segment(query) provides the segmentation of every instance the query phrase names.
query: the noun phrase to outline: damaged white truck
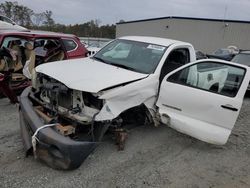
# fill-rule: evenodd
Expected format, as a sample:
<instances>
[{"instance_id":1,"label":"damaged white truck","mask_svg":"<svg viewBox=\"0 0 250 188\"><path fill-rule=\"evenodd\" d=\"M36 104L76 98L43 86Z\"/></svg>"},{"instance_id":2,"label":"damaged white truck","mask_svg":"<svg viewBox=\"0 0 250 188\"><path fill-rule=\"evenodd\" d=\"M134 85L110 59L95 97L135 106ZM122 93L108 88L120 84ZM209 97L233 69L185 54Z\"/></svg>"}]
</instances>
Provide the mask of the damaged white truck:
<instances>
[{"instance_id":1,"label":"damaged white truck","mask_svg":"<svg viewBox=\"0 0 250 188\"><path fill-rule=\"evenodd\" d=\"M176 130L208 143L221 145L226 143L237 119L250 78L249 67L225 61L209 59L196 61L194 48L191 44L183 42L160 38L131 36L117 39L108 44L92 57L51 63L38 66L32 76L32 87L25 89L20 98L20 122L23 141L27 152L33 152L35 156L44 161L51 167L59 169L74 169L80 166L83 161L98 145L107 131L115 135L120 149L123 149L126 136L126 130L132 122L139 125L145 124L152 125L168 125Z\"/></svg>"}]
</instances>

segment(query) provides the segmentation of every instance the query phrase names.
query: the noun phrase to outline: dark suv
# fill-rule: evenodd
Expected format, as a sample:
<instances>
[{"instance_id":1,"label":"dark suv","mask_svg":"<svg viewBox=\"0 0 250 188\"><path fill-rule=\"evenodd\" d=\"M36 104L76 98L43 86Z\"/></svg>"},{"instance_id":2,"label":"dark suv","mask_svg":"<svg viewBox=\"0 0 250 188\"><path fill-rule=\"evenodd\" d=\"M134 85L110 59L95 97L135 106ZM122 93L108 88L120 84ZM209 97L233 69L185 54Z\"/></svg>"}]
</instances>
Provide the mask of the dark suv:
<instances>
[{"instance_id":1,"label":"dark suv","mask_svg":"<svg viewBox=\"0 0 250 188\"><path fill-rule=\"evenodd\" d=\"M240 50L238 54L237 53L231 61L237 63L248 66L250 67L250 50ZM250 90L250 84L247 89L249 92Z\"/></svg>"}]
</instances>

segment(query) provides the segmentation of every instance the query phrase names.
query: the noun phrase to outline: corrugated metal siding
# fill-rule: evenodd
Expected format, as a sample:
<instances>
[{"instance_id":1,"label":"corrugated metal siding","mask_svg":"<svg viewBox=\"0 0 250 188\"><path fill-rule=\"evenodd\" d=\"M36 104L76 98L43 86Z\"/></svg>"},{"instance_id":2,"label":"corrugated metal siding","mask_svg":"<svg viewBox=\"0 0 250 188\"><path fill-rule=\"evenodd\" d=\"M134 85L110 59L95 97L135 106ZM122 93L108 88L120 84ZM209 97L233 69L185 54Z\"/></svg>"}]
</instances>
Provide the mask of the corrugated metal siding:
<instances>
[{"instance_id":1,"label":"corrugated metal siding","mask_svg":"<svg viewBox=\"0 0 250 188\"><path fill-rule=\"evenodd\" d=\"M242 49L250 49L250 24L248 23L223 22L217 21L191 20L183 19L176 19L172 18L170 19L166 19L147 21L119 24L117 25L116 32L117 37L132 35L152 36L168 38L175 39L192 43L196 49L208 53L212 52L219 48L224 48L230 45L234 45Z\"/></svg>"}]
</instances>

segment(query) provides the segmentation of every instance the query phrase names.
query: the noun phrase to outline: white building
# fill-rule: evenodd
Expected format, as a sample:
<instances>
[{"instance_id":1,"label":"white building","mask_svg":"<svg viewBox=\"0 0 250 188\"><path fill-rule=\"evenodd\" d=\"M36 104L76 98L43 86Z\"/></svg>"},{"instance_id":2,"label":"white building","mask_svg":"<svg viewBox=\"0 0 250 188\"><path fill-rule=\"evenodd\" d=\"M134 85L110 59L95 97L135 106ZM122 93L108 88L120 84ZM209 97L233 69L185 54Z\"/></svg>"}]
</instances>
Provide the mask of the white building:
<instances>
[{"instance_id":1,"label":"white building","mask_svg":"<svg viewBox=\"0 0 250 188\"><path fill-rule=\"evenodd\" d=\"M206 53L210 53L214 51L219 48L225 48L228 46L233 45L238 47L241 49L250 49L250 21L228 20L210 19L198 18L176 17L161 17L163 18L158 18L117 23L116 30L116 37L136 35L161 37L174 39L189 42L193 44L196 50L200 50Z\"/></svg>"}]
</instances>

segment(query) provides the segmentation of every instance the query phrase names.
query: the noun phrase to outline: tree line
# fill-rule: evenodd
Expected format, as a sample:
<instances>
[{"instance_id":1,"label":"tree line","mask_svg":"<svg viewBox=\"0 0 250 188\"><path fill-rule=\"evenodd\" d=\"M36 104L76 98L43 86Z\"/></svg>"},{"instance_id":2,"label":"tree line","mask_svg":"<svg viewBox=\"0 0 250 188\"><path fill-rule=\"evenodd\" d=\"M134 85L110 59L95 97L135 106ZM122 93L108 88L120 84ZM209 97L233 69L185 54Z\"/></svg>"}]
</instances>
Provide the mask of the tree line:
<instances>
[{"instance_id":1,"label":"tree line","mask_svg":"<svg viewBox=\"0 0 250 188\"><path fill-rule=\"evenodd\" d=\"M28 7L23 5L21 5L16 2L6 1L0 4L0 14L5 16L11 19L16 23L30 29L50 31L67 33L74 34L81 37L87 37L110 38L115 38L115 31L116 27L114 24L100 25L101 21L97 19L95 20L91 20L85 23L71 25L67 25L56 23L53 18L53 13L51 10L47 10L44 12L37 13Z\"/></svg>"}]
</instances>

